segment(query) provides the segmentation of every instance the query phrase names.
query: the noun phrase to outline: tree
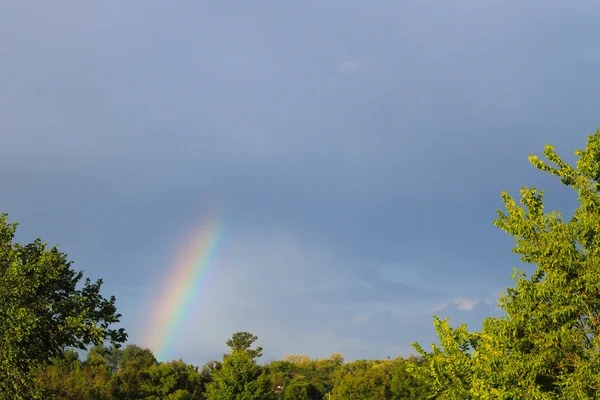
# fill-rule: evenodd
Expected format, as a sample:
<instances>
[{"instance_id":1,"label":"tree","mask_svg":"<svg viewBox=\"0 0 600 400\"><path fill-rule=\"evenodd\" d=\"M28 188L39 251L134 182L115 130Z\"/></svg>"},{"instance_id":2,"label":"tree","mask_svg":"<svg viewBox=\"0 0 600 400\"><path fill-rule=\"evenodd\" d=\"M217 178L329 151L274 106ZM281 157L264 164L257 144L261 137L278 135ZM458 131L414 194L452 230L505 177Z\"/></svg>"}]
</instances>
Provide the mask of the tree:
<instances>
[{"instance_id":1,"label":"tree","mask_svg":"<svg viewBox=\"0 0 600 400\"><path fill-rule=\"evenodd\" d=\"M227 341L226 345L230 347L232 351L245 351L253 358L258 358L262 357L262 347L259 346L255 349L249 349L252 345L258 338L258 337L247 332L239 332L234 334L233 334L232 338Z\"/></svg>"},{"instance_id":2,"label":"tree","mask_svg":"<svg viewBox=\"0 0 600 400\"><path fill-rule=\"evenodd\" d=\"M306 366L310 364L311 360L309 356L305 354L287 354L289 355L285 355L283 360L290 363L294 364L298 366Z\"/></svg>"},{"instance_id":3,"label":"tree","mask_svg":"<svg viewBox=\"0 0 600 400\"><path fill-rule=\"evenodd\" d=\"M192 394L185 390L177 390L177 391L164 397L164 399L169 400L192 400L193 398Z\"/></svg>"},{"instance_id":4,"label":"tree","mask_svg":"<svg viewBox=\"0 0 600 400\"><path fill-rule=\"evenodd\" d=\"M106 339L117 345L124 342L127 336L123 329L114 330L108 327L118 322L121 315L116 313L115 298L105 299L100 293L102 280L93 283L87 278L82 288L77 288L84 274L74 271L66 255L54 247L50 248L38 238L33 242L24 246L13 242L17 223L7 223L7 214L0 214L0 392L10 399L19 399L40 397L33 377L37 368L48 363L67 348L85 349L89 344L102 344Z\"/></svg>"},{"instance_id":5,"label":"tree","mask_svg":"<svg viewBox=\"0 0 600 400\"><path fill-rule=\"evenodd\" d=\"M336 380L333 395L333 399L348 399L383 400L391 398L390 384L391 376L390 370L391 362L387 361L374 361L370 362L364 361L357 361L353 363L346 364L340 371Z\"/></svg>"},{"instance_id":6,"label":"tree","mask_svg":"<svg viewBox=\"0 0 600 400\"><path fill-rule=\"evenodd\" d=\"M58 357L55 357L51 365L49 365L36 376L36 380L43 392L44 398L52 398L56 396L59 398L78 399L85 400L88 393L85 373L82 368L82 365L77 352L73 350L67 350Z\"/></svg>"},{"instance_id":7,"label":"tree","mask_svg":"<svg viewBox=\"0 0 600 400\"><path fill-rule=\"evenodd\" d=\"M285 389L285 393L284 400L320 400L324 398L325 392L325 388L320 384L307 381L303 380L295 380Z\"/></svg>"},{"instance_id":8,"label":"tree","mask_svg":"<svg viewBox=\"0 0 600 400\"><path fill-rule=\"evenodd\" d=\"M128 345L123 351L121 357L118 374L114 375L113 386L115 394L115 398L121 398L125 399L132 398L143 398L151 394L153 390L150 384L150 368L157 366L157 361L151 350L142 348L136 345Z\"/></svg>"},{"instance_id":9,"label":"tree","mask_svg":"<svg viewBox=\"0 0 600 400\"><path fill-rule=\"evenodd\" d=\"M256 364L252 357L247 351L241 350L234 350L231 354L226 357L223 362L222 368L216 372L213 377L213 381L206 385L206 398L209 400L259 400L272 399L274 395L271 389L271 382L260 366Z\"/></svg>"},{"instance_id":10,"label":"tree","mask_svg":"<svg viewBox=\"0 0 600 400\"><path fill-rule=\"evenodd\" d=\"M94 345L88 352L86 363L90 365L106 365L109 369L111 373L115 373L118 369L123 356L123 350L115 346L107 347L103 345Z\"/></svg>"},{"instance_id":11,"label":"tree","mask_svg":"<svg viewBox=\"0 0 600 400\"><path fill-rule=\"evenodd\" d=\"M391 399L396 400L413 400L430 398L431 391L427 385L423 382L414 378L409 372L408 367L415 364L420 366L422 363L422 359L410 356L406 359L399 357L392 361L392 365L390 387Z\"/></svg>"},{"instance_id":12,"label":"tree","mask_svg":"<svg viewBox=\"0 0 600 400\"><path fill-rule=\"evenodd\" d=\"M339 365L343 365L344 363L344 357L341 353L335 352L330 355L330 360L334 362L335 364Z\"/></svg>"},{"instance_id":13,"label":"tree","mask_svg":"<svg viewBox=\"0 0 600 400\"><path fill-rule=\"evenodd\" d=\"M160 399L170 396L173 398L183 398L196 399L204 391L205 379L198 371L197 367L184 363L181 359L168 362L162 362L149 368L149 384L155 396ZM182 397L186 392L188 397Z\"/></svg>"},{"instance_id":14,"label":"tree","mask_svg":"<svg viewBox=\"0 0 600 400\"><path fill-rule=\"evenodd\" d=\"M513 251L521 256L523 262L534 265L534 270L529 279L524 271L514 270L515 285L502 294L498 304L507 314L501 318L486 318L480 332L469 332L465 325L453 330L447 320L434 319L441 346L432 345L433 353L427 353L417 344L413 345L426 358L423 367L414 367L413 372L426 381L439 393L451 398L504 399L524 398L533 399L556 399L561 398L594 399L600 396L600 219L600 130L589 136L586 149L574 152L578 159L575 167L565 163L555 152L552 146L546 146L544 153L551 165L535 156L529 156L530 162L537 168L559 178L561 183L577 192L579 205L567 222L559 212L544 213L543 192L525 187L521 190L520 206L504 191L502 197L506 212L498 211L499 217L494 223L498 227L515 238L516 245Z\"/></svg>"}]
</instances>

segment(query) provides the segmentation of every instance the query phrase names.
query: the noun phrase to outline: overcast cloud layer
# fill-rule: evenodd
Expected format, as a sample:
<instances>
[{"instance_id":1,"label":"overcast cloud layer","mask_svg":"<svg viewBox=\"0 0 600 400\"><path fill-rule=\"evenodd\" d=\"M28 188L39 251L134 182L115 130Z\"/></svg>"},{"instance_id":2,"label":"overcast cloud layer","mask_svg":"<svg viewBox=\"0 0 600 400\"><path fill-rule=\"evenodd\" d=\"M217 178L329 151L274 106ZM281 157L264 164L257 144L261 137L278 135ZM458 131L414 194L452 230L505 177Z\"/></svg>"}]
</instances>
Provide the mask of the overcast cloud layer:
<instances>
[{"instance_id":1,"label":"overcast cloud layer","mask_svg":"<svg viewBox=\"0 0 600 400\"><path fill-rule=\"evenodd\" d=\"M105 294L115 294L131 343L141 343L147 335L150 307L166 295L161 283L186 232L217 203L226 234L208 286L203 287L176 342L169 343L169 356L200 364L225 352L225 340L237 331L246 330L258 335L267 360L298 352L321 358L339 350L349 360L411 354L410 341L431 342L436 338L430 321L435 313L476 329L485 316L498 314L495 301L518 261L511 253L512 240L492 226L503 188L516 195L523 184L548 188L549 208L573 208L573 195L528 165L527 153L540 153L547 142L568 158L600 123L600 35L596 32L600 6L597 1L312 1L192 2L141 1L89 3L62 1L30 3L6 0L0 4L0 209L20 223L19 240L40 237L64 250L88 276L105 279Z\"/></svg>"}]
</instances>

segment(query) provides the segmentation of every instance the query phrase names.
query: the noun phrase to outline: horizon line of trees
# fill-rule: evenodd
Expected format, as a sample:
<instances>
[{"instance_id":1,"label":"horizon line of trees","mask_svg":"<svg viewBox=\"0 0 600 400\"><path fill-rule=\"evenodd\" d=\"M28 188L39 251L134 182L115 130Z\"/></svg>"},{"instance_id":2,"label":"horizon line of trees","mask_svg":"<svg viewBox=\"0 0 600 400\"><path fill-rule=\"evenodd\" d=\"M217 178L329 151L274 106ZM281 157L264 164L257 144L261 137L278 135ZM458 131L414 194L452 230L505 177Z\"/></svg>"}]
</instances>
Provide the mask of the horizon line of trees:
<instances>
[{"instance_id":1,"label":"horizon line of trees","mask_svg":"<svg viewBox=\"0 0 600 400\"><path fill-rule=\"evenodd\" d=\"M122 349L115 346L95 345L88 351L86 359L80 359L79 353L74 349L68 350L50 364L37 370L36 379L44 398L82 400L119 399L174 400L258 399L314 400L326 398L341 399L424 399L432 393L424 382L418 381L408 373L408 364L420 365L422 358L414 357L377 360L358 360L346 363L341 353L332 353L329 358L313 359L304 354L288 354L281 360L275 360L259 365L256 360L262 356L262 347L251 348L257 337L247 332L237 332L226 342L231 351L223 356L222 361L212 360L200 367L187 364L182 359L163 362L157 361L151 350L131 344Z\"/></svg>"}]
</instances>

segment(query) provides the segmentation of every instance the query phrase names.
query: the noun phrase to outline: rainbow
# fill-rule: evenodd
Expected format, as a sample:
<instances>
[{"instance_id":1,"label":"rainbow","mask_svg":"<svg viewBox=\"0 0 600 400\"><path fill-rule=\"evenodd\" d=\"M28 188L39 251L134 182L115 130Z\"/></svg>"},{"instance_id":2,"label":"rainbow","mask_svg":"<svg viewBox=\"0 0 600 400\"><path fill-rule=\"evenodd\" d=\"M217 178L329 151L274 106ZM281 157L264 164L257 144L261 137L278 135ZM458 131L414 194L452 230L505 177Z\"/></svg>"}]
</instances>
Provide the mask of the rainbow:
<instances>
[{"instance_id":1,"label":"rainbow","mask_svg":"<svg viewBox=\"0 0 600 400\"><path fill-rule=\"evenodd\" d=\"M163 280L161 294L149 312L152 316L150 325L147 329L146 346L153 350L157 359L162 361L168 356L167 351L170 345L177 342L178 335L181 333L183 324L188 320L189 315L195 304L198 293L206 284L210 267L214 264L223 236L222 224L215 222L204 223L189 236L180 250L176 252L175 262L169 270Z\"/></svg>"}]
</instances>

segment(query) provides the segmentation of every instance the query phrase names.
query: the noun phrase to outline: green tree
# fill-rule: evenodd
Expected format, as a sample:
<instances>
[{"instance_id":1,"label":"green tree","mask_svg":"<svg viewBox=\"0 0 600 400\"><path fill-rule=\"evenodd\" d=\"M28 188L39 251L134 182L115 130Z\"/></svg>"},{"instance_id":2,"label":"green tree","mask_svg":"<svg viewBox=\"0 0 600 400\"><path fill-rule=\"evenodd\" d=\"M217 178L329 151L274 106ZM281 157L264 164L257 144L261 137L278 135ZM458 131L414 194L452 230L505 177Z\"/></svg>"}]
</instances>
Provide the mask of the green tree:
<instances>
[{"instance_id":1,"label":"green tree","mask_svg":"<svg viewBox=\"0 0 600 400\"><path fill-rule=\"evenodd\" d=\"M113 376L112 385L115 398L120 399L139 398L143 398L152 394L153 390L150 379L150 374L151 368L157 366L157 361L151 350L142 348L136 345L128 345L123 351L121 357L118 372Z\"/></svg>"},{"instance_id":2,"label":"green tree","mask_svg":"<svg viewBox=\"0 0 600 400\"><path fill-rule=\"evenodd\" d=\"M333 398L338 399L383 400L391 398L390 384L391 376L390 369L391 361L369 361L361 360L353 363L348 363L340 371L336 380L333 392Z\"/></svg>"},{"instance_id":3,"label":"green tree","mask_svg":"<svg viewBox=\"0 0 600 400\"><path fill-rule=\"evenodd\" d=\"M325 394L325 389L322 385L308 381L304 380L293 380L286 389L284 399L287 400L322 400Z\"/></svg>"},{"instance_id":4,"label":"green tree","mask_svg":"<svg viewBox=\"0 0 600 400\"><path fill-rule=\"evenodd\" d=\"M258 337L247 332L240 332L233 334L232 338L227 341L226 345L230 347L232 351L245 351L253 358L258 358L262 357L262 347L259 346L255 349L251 349L251 347Z\"/></svg>"},{"instance_id":5,"label":"green tree","mask_svg":"<svg viewBox=\"0 0 600 400\"><path fill-rule=\"evenodd\" d=\"M222 367L222 362L215 360L211 360L202 366L202 374L207 376L212 377L215 372L219 371Z\"/></svg>"},{"instance_id":6,"label":"green tree","mask_svg":"<svg viewBox=\"0 0 600 400\"><path fill-rule=\"evenodd\" d=\"M50 248L39 239L25 246L14 242L17 223L7 223L7 214L0 214L0 393L11 399L35 398L40 396L35 384L34 374L40 366L46 365L68 347L82 349L91 344L102 344L106 339L116 344L124 342L127 336L122 329L116 330L108 328L119 321L120 315L116 313L115 298L106 299L100 295L102 280L93 283L87 278L82 288L77 288L84 274L74 271L66 255L54 247Z\"/></svg>"},{"instance_id":7,"label":"green tree","mask_svg":"<svg viewBox=\"0 0 600 400\"><path fill-rule=\"evenodd\" d=\"M168 395L163 398L166 400L192 400L194 397L188 391L184 390L177 390L177 391Z\"/></svg>"},{"instance_id":8,"label":"green tree","mask_svg":"<svg viewBox=\"0 0 600 400\"><path fill-rule=\"evenodd\" d=\"M343 365L344 363L344 357L341 353L335 352L331 354L329 359L338 365Z\"/></svg>"},{"instance_id":9,"label":"green tree","mask_svg":"<svg viewBox=\"0 0 600 400\"><path fill-rule=\"evenodd\" d=\"M392 400L417 400L430 398L433 393L431 391L428 385L412 376L407 368L411 365L421 365L423 360L412 356L406 359L399 357L392 361L391 372L390 391Z\"/></svg>"},{"instance_id":10,"label":"green tree","mask_svg":"<svg viewBox=\"0 0 600 400\"><path fill-rule=\"evenodd\" d=\"M247 351L239 350L235 350L224 359L221 369L215 372L212 382L208 383L206 387L206 398L209 400L259 400L272 399L274 395L271 388L271 381L259 365L258 366Z\"/></svg>"},{"instance_id":11,"label":"green tree","mask_svg":"<svg viewBox=\"0 0 600 400\"><path fill-rule=\"evenodd\" d=\"M500 211L495 225L515 238L516 245L513 251L521 256L523 262L534 265L533 273L528 278L524 271L514 270L515 285L500 296L499 305L507 314L501 318L486 318L480 332L469 332L464 325L456 329L451 328L446 320L434 319L441 345L432 345L433 352L427 353L417 344L413 345L426 359L426 364L412 371L431 385L436 391L450 398L501 399L597 399L600 395L600 254L600 128L596 133L589 136L586 149L574 152L578 159L575 167L565 163L555 152L552 146L546 146L544 153L551 165L535 156L529 156L530 162L537 168L554 176L577 193L579 205L567 222L559 212L544 213L543 192L525 187L521 190L520 205L504 191L501 196L507 211Z\"/></svg>"},{"instance_id":12,"label":"green tree","mask_svg":"<svg viewBox=\"0 0 600 400\"><path fill-rule=\"evenodd\" d=\"M68 350L57 357L53 358L52 364L48 365L36 376L36 380L42 390L44 398L51 398L55 396L59 398L78 399L84 400L87 398L86 379L78 353L74 350Z\"/></svg>"},{"instance_id":13,"label":"green tree","mask_svg":"<svg viewBox=\"0 0 600 400\"><path fill-rule=\"evenodd\" d=\"M149 368L149 376L146 385L153 394L158 398L162 399L168 396L180 396L183 392L187 393L190 399L197 399L204 389L206 383L206 378L199 373L197 367L184 363L182 359L168 362L164 362L154 365Z\"/></svg>"},{"instance_id":14,"label":"green tree","mask_svg":"<svg viewBox=\"0 0 600 400\"><path fill-rule=\"evenodd\" d=\"M118 369L120 363L123 356L123 350L120 348L115 346L107 347L103 345L94 345L88 352L86 363L90 365L106 365L110 369L111 373L115 373Z\"/></svg>"}]
</instances>

